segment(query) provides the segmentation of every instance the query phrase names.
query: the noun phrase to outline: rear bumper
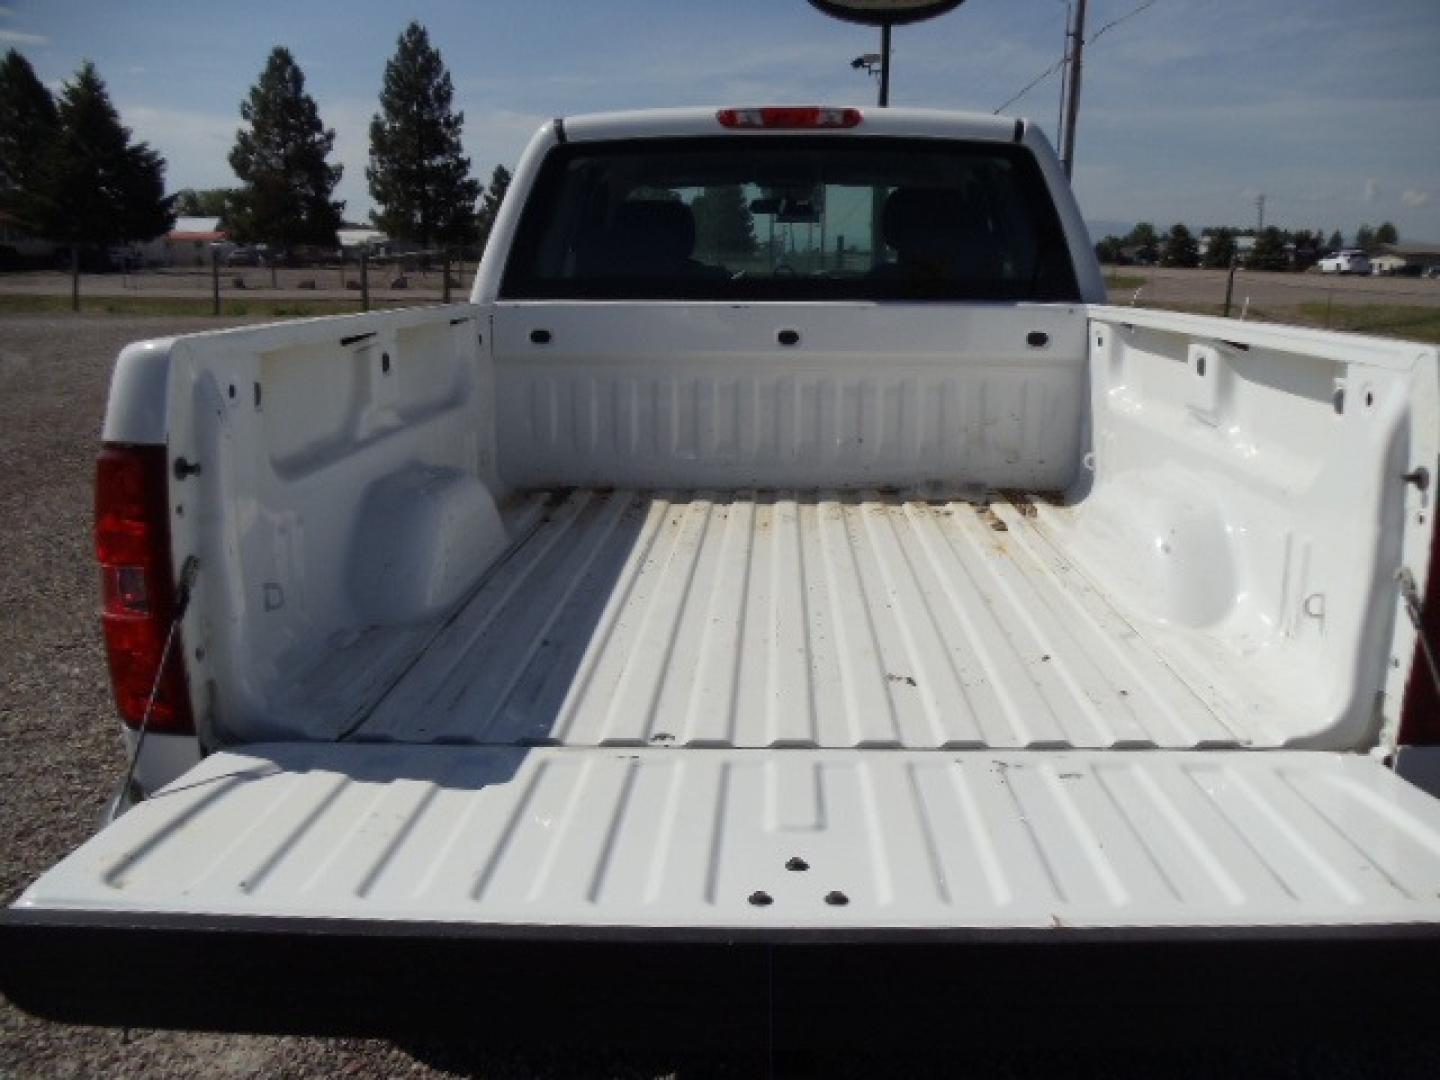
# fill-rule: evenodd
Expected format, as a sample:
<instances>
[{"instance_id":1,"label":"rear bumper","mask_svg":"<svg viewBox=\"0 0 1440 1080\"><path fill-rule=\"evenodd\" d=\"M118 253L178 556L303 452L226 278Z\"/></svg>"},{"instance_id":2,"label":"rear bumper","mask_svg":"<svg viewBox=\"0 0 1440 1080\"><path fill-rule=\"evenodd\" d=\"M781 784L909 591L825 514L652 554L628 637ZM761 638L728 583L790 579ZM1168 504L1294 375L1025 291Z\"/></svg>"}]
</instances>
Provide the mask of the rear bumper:
<instances>
[{"instance_id":1,"label":"rear bumper","mask_svg":"<svg viewBox=\"0 0 1440 1080\"><path fill-rule=\"evenodd\" d=\"M69 1023L296 1034L401 1036L423 1032L460 1032L497 1043L712 1047L890 1045L935 1048L948 1042L1020 1034L1027 1040L1085 1044L1266 1039L1296 1023L1319 1034L1428 1023L1434 974L1440 967L1440 926L1004 931L922 930L767 931L522 927L246 917L11 911L0 913L0 989L14 1004L38 1016Z\"/></svg>"}]
</instances>

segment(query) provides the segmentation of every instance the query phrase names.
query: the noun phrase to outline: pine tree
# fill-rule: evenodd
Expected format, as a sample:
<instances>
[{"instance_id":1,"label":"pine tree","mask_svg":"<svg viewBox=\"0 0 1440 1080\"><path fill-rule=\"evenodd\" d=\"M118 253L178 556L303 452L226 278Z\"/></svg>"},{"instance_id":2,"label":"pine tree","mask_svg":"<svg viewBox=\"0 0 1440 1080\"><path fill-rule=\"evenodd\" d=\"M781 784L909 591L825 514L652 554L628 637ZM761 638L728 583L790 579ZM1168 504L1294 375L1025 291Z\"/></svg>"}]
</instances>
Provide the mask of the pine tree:
<instances>
[{"instance_id":1,"label":"pine tree","mask_svg":"<svg viewBox=\"0 0 1440 1080\"><path fill-rule=\"evenodd\" d=\"M211 217L224 218L231 200L235 197L237 190L233 188L217 188L201 189L185 188L176 193L174 207L177 214L188 216Z\"/></svg>"},{"instance_id":2,"label":"pine tree","mask_svg":"<svg viewBox=\"0 0 1440 1080\"><path fill-rule=\"evenodd\" d=\"M1323 233L1318 230L1314 232L1306 229L1293 231L1290 237L1293 248L1293 269L1300 271L1308 270L1318 262L1322 254Z\"/></svg>"},{"instance_id":3,"label":"pine tree","mask_svg":"<svg viewBox=\"0 0 1440 1080\"><path fill-rule=\"evenodd\" d=\"M304 90L304 76L288 50L277 46L268 57L267 65L239 110L248 127L239 130L228 162L243 185L231 201L226 218L234 237L242 243L265 242L288 253L299 244L334 245L344 203L330 198L342 175L342 165L331 165L327 159L333 148L335 133L322 124L314 100Z\"/></svg>"},{"instance_id":4,"label":"pine tree","mask_svg":"<svg viewBox=\"0 0 1440 1080\"><path fill-rule=\"evenodd\" d=\"M1234 231L1228 228L1216 228L1209 233L1210 241L1203 259L1203 265L1208 268L1227 269L1238 254Z\"/></svg>"},{"instance_id":5,"label":"pine tree","mask_svg":"<svg viewBox=\"0 0 1440 1080\"><path fill-rule=\"evenodd\" d=\"M1127 246L1136 246L1137 261L1146 264L1152 264L1158 259L1158 235L1152 223L1142 221L1136 225L1126 239Z\"/></svg>"},{"instance_id":6,"label":"pine tree","mask_svg":"<svg viewBox=\"0 0 1440 1080\"><path fill-rule=\"evenodd\" d=\"M0 63L0 209L10 214L25 226L34 228L42 213L44 186L41 176L44 163L58 132L58 113L50 92L40 81L28 61L12 48Z\"/></svg>"},{"instance_id":7,"label":"pine tree","mask_svg":"<svg viewBox=\"0 0 1440 1080\"><path fill-rule=\"evenodd\" d=\"M1112 235L1108 235L1094 245L1097 258L1104 265L1121 265L1124 259L1123 250L1123 240L1119 237Z\"/></svg>"},{"instance_id":8,"label":"pine tree","mask_svg":"<svg viewBox=\"0 0 1440 1080\"><path fill-rule=\"evenodd\" d=\"M86 62L62 91L57 109L58 131L41 166L45 194L39 221L44 236L78 247L151 239L168 231L175 221L170 199L164 195L164 160L144 142L132 143L130 130L121 121L93 64Z\"/></svg>"},{"instance_id":9,"label":"pine tree","mask_svg":"<svg viewBox=\"0 0 1440 1080\"><path fill-rule=\"evenodd\" d=\"M1344 237L1341 231L1337 229L1330 236L1326 244L1328 251L1337 252L1344 247Z\"/></svg>"},{"instance_id":10,"label":"pine tree","mask_svg":"<svg viewBox=\"0 0 1440 1080\"><path fill-rule=\"evenodd\" d=\"M1289 257L1286 249L1284 236L1278 228L1269 225L1259 233L1246 261L1246 269L1257 270L1282 271L1289 269Z\"/></svg>"},{"instance_id":11,"label":"pine tree","mask_svg":"<svg viewBox=\"0 0 1440 1080\"><path fill-rule=\"evenodd\" d=\"M705 257L744 255L752 254L756 247L753 218L742 188L736 184L708 188L694 200L691 207L696 223L696 250L705 253Z\"/></svg>"},{"instance_id":12,"label":"pine tree","mask_svg":"<svg viewBox=\"0 0 1440 1080\"><path fill-rule=\"evenodd\" d=\"M481 186L470 174L470 160L464 156L461 140L464 114L453 110L453 85L438 50L431 46L426 29L413 21L399 38L395 56L387 63L380 100L381 111L373 117L370 128L370 165L365 169L370 191L380 208L370 214L374 224L388 235L427 247L437 243L461 245L472 242L476 233L475 205Z\"/></svg>"},{"instance_id":13,"label":"pine tree","mask_svg":"<svg viewBox=\"0 0 1440 1080\"><path fill-rule=\"evenodd\" d=\"M1356 234L1355 247L1368 254L1375 248L1375 232L1368 224L1362 224Z\"/></svg>"},{"instance_id":14,"label":"pine tree","mask_svg":"<svg viewBox=\"0 0 1440 1080\"><path fill-rule=\"evenodd\" d=\"M487 243L496 218L512 178L511 173L502 165L497 165L493 171L491 181L482 196L479 210L476 217L478 243L482 251Z\"/></svg>"},{"instance_id":15,"label":"pine tree","mask_svg":"<svg viewBox=\"0 0 1440 1080\"><path fill-rule=\"evenodd\" d=\"M1377 228L1374 237L1375 245L1393 245L1399 242L1398 230L1392 222L1386 221Z\"/></svg>"},{"instance_id":16,"label":"pine tree","mask_svg":"<svg viewBox=\"0 0 1440 1080\"><path fill-rule=\"evenodd\" d=\"M1190 268L1198 266L1200 262L1198 244L1193 235L1183 223L1176 223L1172 227L1165 241L1161 259L1161 266Z\"/></svg>"}]
</instances>

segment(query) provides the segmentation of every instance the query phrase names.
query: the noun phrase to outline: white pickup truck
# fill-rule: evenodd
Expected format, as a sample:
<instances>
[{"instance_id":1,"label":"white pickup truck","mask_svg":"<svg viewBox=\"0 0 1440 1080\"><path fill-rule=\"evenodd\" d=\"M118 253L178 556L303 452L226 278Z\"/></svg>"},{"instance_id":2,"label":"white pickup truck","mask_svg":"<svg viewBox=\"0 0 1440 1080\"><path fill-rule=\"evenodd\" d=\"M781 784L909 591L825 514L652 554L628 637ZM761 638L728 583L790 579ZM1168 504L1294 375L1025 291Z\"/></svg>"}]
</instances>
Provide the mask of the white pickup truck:
<instances>
[{"instance_id":1,"label":"white pickup truck","mask_svg":"<svg viewBox=\"0 0 1440 1080\"><path fill-rule=\"evenodd\" d=\"M1030 1015L1051 1031L1100 1006L1139 1026L1224 1012L1270 1024L1278 1009L1388 1021L1429 1003L1440 947L1440 715L1418 628L1432 575L1440 405L1438 350L1405 342L1106 305L1104 285L1073 197L1042 134L1024 121L929 111L770 107L574 117L543 126L522 158L468 303L303 321L135 343L119 356L103 431L96 524L110 670L137 769L110 824L37 880L0 919L0 989L39 1015L94 1023L302 1031L388 1030L423 1017L513 1032L790 1031L953 1033L986 1017Z\"/></svg>"}]
</instances>

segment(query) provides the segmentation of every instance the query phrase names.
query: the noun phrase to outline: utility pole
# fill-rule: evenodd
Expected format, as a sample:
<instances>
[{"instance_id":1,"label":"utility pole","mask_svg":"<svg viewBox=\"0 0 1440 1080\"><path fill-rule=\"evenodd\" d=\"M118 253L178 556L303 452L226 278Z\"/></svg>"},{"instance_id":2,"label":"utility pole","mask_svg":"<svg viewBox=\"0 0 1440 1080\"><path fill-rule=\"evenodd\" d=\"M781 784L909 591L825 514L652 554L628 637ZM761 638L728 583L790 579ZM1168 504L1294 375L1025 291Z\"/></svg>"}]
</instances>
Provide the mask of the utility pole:
<instances>
[{"instance_id":1,"label":"utility pole","mask_svg":"<svg viewBox=\"0 0 1440 1080\"><path fill-rule=\"evenodd\" d=\"M1062 54L1059 102L1057 117L1056 138L1056 145L1063 145L1067 99L1066 98L1066 87L1068 74L1070 26L1073 16L1073 4L1070 0L1066 0L1066 19L1062 44Z\"/></svg>"},{"instance_id":2,"label":"utility pole","mask_svg":"<svg viewBox=\"0 0 1440 1080\"><path fill-rule=\"evenodd\" d=\"M1257 236L1264 228L1264 218L1266 197L1262 192L1256 196L1255 204L1257 209Z\"/></svg>"},{"instance_id":3,"label":"utility pole","mask_svg":"<svg viewBox=\"0 0 1440 1080\"><path fill-rule=\"evenodd\" d=\"M1087 0L1077 0L1070 38L1070 64L1068 84L1066 95L1066 120L1063 136L1063 148L1062 159L1067 179L1073 175L1075 139L1080 95Z\"/></svg>"},{"instance_id":4,"label":"utility pole","mask_svg":"<svg viewBox=\"0 0 1440 1080\"><path fill-rule=\"evenodd\" d=\"M889 98L891 45L891 24L887 22L881 26L881 56L879 95L878 106L888 108Z\"/></svg>"}]
</instances>

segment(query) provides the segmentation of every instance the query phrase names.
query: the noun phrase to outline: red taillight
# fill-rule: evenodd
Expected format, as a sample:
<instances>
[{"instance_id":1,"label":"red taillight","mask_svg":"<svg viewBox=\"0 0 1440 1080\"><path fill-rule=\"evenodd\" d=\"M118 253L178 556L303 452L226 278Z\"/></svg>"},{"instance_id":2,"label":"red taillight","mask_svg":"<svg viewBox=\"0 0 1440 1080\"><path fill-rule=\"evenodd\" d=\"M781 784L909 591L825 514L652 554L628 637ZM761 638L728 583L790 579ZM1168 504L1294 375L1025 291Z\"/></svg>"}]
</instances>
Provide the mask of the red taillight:
<instances>
[{"instance_id":1,"label":"red taillight","mask_svg":"<svg viewBox=\"0 0 1440 1080\"><path fill-rule=\"evenodd\" d=\"M859 109L809 106L795 107L771 107L724 109L717 111L717 119L722 126L729 128L764 129L821 129L854 128L862 122L862 115Z\"/></svg>"},{"instance_id":2,"label":"red taillight","mask_svg":"<svg viewBox=\"0 0 1440 1080\"><path fill-rule=\"evenodd\" d=\"M139 727L159 668L176 601L169 537L166 456L165 447L106 445L97 459L95 537L102 584L102 624L113 689L122 720L131 727ZM194 729L178 641L168 657L149 720L150 729L172 733L192 733Z\"/></svg>"}]
</instances>

